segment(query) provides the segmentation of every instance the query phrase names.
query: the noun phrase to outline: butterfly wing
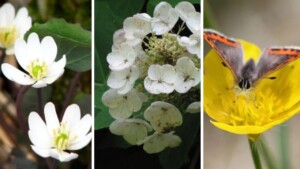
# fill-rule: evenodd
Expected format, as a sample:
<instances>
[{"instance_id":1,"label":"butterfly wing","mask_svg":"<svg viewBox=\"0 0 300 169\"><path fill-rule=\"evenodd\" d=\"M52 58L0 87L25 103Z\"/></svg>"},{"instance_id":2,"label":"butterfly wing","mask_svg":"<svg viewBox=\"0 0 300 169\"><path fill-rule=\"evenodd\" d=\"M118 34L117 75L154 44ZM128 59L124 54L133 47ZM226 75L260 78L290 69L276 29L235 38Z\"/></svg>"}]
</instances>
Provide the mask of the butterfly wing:
<instances>
[{"instance_id":1,"label":"butterfly wing","mask_svg":"<svg viewBox=\"0 0 300 169\"><path fill-rule=\"evenodd\" d=\"M260 59L257 64L255 75L251 80L253 85L262 78L265 77L275 71L285 66L289 63L293 61L294 61L300 57L300 48L294 47L272 47L265 50L264 51L260 58Z\"/></svg>"},{"instance_id":2,"label":"butterfly wing","mask_svg":"<svg viewBox=\"0 0 300 169\"><path fill-rule=\"evenodd\" d=\"M228 38L222 34L216 31L209 29L204 29L204 38L216 51L222 59L225 65L231 70L237 81L241 78L241 70L243 66L243 49L241 44L234 39L230 38Z\"/></svg>"}]
</instances>

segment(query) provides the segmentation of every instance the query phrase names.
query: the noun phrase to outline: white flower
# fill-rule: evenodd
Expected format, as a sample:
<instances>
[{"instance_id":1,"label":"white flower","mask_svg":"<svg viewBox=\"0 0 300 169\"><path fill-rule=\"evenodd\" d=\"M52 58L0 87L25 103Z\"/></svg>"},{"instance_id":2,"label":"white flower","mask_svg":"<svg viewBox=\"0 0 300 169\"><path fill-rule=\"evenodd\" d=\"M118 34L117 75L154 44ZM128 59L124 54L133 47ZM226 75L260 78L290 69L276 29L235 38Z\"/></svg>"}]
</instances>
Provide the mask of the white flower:
<instances>
[{"instance_id":1,"label":"white flower","mask_svg":"<svg viewBox=\"0 0 300 169\"><path fill-rule=\"evenodd\" d=\"M156 132L150 136L149 136L144 140L138 143L141 144L139 145L144 144L143 148L148 154L158 153L162 151L166 148L168 147L172 148L177 147L181 142L181 138L176 135L174 135L174 131L172 131L168 133L162 133Z\"/></svg>"},{"instance_id":2,"label":"white flower","mask_svg":"<svg viewBox=\"0 0 300 169\"><path fill-rule=\"evenodd\" d=\"M122 29L118 29L120 30L115 31L113 35L113 42L112 51L115 51L121 48L121 44L125 43L126 41L125 35L125 31Z\"/></svg>"},{"instance_id":3,"label":"white flower","mask_svg":"<svg viewBox=\"0 0 300 169\"><path fill-rule=\"evenodd\" d=\"M15 10L13 6L9 3L5 3L0 9L0 47L6 49L6 54L14 54L14 46L15 40L19 38L23 39L24 34L31 28L32 24L31 16L30 18L28 15L28 10L24 7L20 8L16 14L15 15Z\"/></svg>"},{"instance_id":4,"label":"white flower","mask_svg":"<svg viewBox=\"0 0 300 169\"><path fill-rule=\"evenodd\" d=\"M125 94L130 91L133 87L135 83L139 76L139 69L134 65L130 67L120 71L112 71L109 76L108 79L107 83L110 88L117 89L118 93L121 94Z\"/></svg>"},{"instance_id":5,"label":"white flower","mask_svg":"<svg viewBox=\"0 0 300 169\"><path fill-rule=\"evenodd\" d=\"M66 59L65 54L59 61L55 62L55 60L57 53L57 47L55 42L53 38L49 36L44 37L40 43L39 36L35 33L31 33L28 38L27 44L23 39L18 39L15 44L15 55L17 60L20 65L26 72L26 73L23 72L11 65L6 63L2 64L1 68L3 73L8 79L13 81L22 85L33 85L32 87L38 88L43 87L54 82L56 80L63 74L66 63Z\"/></svg>"},{"instance_id":6,"label":"white flower","mask_svg":"<svg viewBox=\"0 0 300 169\"><path fill-rule=\"evenodd\" d=\"M184 1L179 3L175 6L175 9L182 21L183 20L185 22L187 21L190 16L190 14L196 12L195 8L194 7L190 2Z\"/></svg>"},{"instance_id":7,"label":"white flower","mask_svg":"<svg viewBox=\"0 0 300 169\"><path fill-rule=\"evenodd\" d=\"M176 127L181 125L182 123L182 116L179 110L173 105L169 103L160 101L155 101L157 102L153 102L145 111L144 114L144 118L148 121L149 121L153 129L158 132L167 132L172 130Z\"/></svg>"},{"instance_id":8,"label":"white flower","mask_svg":"<svg viewBox=\"0 0 300 169\"><path fill-rule=\"evenodd\" d=\"M186 112L189 113L199 113L200 111L200 103L201 105L200 101L196 101L192 103L187 107Z\"/></svg>"},{"instance_id":9,"label":"white flower","mask_svg":"<svg viewBox=\"0 0 300 169\"><path fill-rule=\"evenodd\" d=\"M148 70L148 76L145 78L144 83L145 88L149 93L156 94L165 93L169 93L173 92L174 88L174 84L176 81L177 75L174 67L168 64L160 66L161 65L151 65Z\"/></svg>"},{"instance_id":10,"label":"white flower","mask_svg":"<svg viewBox=\"0 0 300 169\"><path fill-rule=\"evenodd\" d=\"M200 21L201 15L199 12L195 12L190 14L188 19L186 23L187 26L192 33L196 35L194 36L200 36L201 29L201 25Z\"/></svg>"},{"instance_id":11,"label":"white flower","mask_svg":"<svg viewBox=\"0 0 300 169\"><path fill-rule=\"evenodd\" d=\"M193 34L191 35L189 36L191 37L182 36L184 37L177 37L177 40L180 46L186 47L188 52L192 54L196 54L199 59L200 57L200 36L195 36L197 35Z\"/></svg>"},{"instance_id":12,"label":"white flower","mask_svg":"<svg viewBox=\"0 0 300 169\"><path fill-rule=\"evenodd\" d=\"M116 89L110 89L104 93L102 97L102 101L108 108L109 106L109 112L112 117L116 119L125 119L129 117L134 113L132 112L136 112L141 109L142 105L142 101L139 96L138 93L134 89L123 95L119 94Z\"/></svg>"},{"instance_id":13,"label":"white flower","mask_svg":"<svg viewBox=\"0 0 300 169\"><path fill-rule=\"evenodd\" d=\"M118 50L115 50L108 54L107 59L107 60L109 64L109 68L112 70L123 70L126 68L128 68L133 65L136 58L136 54L132 47L127 44L123 43Z\"/></svg>"},{"instance_id":14,"label":"white flower","mask_svg":"<svg viewBox=\"0 0 300 169\"><path fill-rule=\"evenodd\" d=\"M169 3L165 2L161 2L155 7L154 12L154 16L152 20L151 21L151 26L156 35L161 35L170 31L174 26L178 20L178 15L176 12L176 11Z\"/></svg>"},{"instance_id":15,"label":"white flower","mask_svg":"<svg viewBox=\"0 0 300 169\"><path fill-rule=\"evenodd\" d=\"M42 119L36 112L31 112L28 117L29 129L28 134L31 141L33 145L31 145L33 151L44 158L48 157L52 157L61 161L61 162L65 162L69 161L78 157L78 154L72 152L75 150L78 150L86 146L90 142L92 138L92 133L88 131L90 131L93 121L91 115L87 114L81 119L81 114L78 105L74 104L68 106L61 122L59 122L56 112L54 104L50 102L45 105L44 112L46 124Z\"/></svg>"},{"instance_id":16,"label":"white flower","mask_svg":"<svg viewBox=\"0 0 300 169\"><path fill-rule=\"evenodd\" d=\"M125 32L125 37L127 41L127 43L131 45L132 46L134 46L141 43L146 35L150 33L151 31L151 18L148 14L144 13L140 14L137 14L132 17L129 17L125 19L123 24L123 28Z\"/></svg>"},{"instance_id":17,"label":"white flower","mask_svg":"<svg viewBox=\"0 0 300 169\"><path fill-rule=\"evenodd\" d=\"M110 130L113 134L123 136L123 137L126 141L132 145L136 145L139 142L143 140L147 137L148 133L148 132L152 130L151 126L145 121L140 119L125 119L123 120L116 120L113 122L111 124L109 128Z\"/></svg>"},{"instance_id":18,"label":"white flower","mask_svg":"<svg viewBox=\"0 0 300 169\"><path fill-rule=\"evenodd\" d=\"M177 75L177 79L175 87L175 90L180 93L186 93L190 88L195 86L199 84L200 80L200 73L199 69L196 68L193 62L190 58L186 57L180 57L182 58L178 59L176 64L175 67Z\"/></svg>"}]
</instances>

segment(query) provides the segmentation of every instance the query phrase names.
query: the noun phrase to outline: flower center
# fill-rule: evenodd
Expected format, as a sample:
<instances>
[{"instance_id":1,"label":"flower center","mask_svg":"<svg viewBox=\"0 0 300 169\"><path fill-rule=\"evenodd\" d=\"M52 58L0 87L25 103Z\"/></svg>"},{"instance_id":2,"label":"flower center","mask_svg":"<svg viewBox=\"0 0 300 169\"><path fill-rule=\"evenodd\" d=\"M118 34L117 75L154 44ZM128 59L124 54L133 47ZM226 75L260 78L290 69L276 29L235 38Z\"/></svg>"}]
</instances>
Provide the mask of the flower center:
<instances>
[{"instance_id":1,"label":"flower center","mask_svg":"<svg viewBox=\"0 0 300 169\"><path fill-rule=\"evenodd\" d=\"M71 131L67 129L66 124L67 123L61 123L61 126L58 128L53 130L53 141L54 147L58 149L59 150L66 150L71 143L76 140L76 137L70 138L70 135Z\"/></svg>"},{"instance_id":2,"label":"flower center","mask_svg":"<svg viewBox=\"0 0 300 169\"><path fill-rule=\"evenodd\" d=\"M28 72L31 76L32 78L36 80L40 80L45 77L46 73L48 69L48 67L46 63L39 60L39 58L37 58L37 59L33 61L27 66Z\"/></svg>"},{"instance_id":3,"label":"flower center","mask_svg":"<svg viewBox=\"0 0 300 169\"><path fill-rule=\"evenodd\" d=\"M13 46L14 43L17 38L17 33L16 26L12 26L10 27L6 27L0 28L0 43L1 43L3 48L7 48Z\"/></svg>"}]
</instances>

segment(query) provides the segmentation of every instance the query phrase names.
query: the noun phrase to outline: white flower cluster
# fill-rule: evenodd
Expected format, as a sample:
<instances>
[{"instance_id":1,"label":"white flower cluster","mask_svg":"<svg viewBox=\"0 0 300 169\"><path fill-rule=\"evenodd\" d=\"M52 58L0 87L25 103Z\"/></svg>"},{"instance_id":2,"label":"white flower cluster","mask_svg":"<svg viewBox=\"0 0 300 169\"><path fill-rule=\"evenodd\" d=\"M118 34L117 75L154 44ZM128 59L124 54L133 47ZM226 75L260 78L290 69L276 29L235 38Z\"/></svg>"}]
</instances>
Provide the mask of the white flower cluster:
<instances>
[{"instance_id":1,"label":"white flower cluster","mask_svg":"<svg viewBox=\"0 0 300 169\"><path fill-rule=\"evenodd\" d=\"M123 28L115 32L113 38L112 52L108 54L107 59L111 71L107 83L110 89L103 94L102 99L103 103L109 108L109 113L116 120L110 124L110 131L114 134L123 136L126 141L133 145L143 145L144 150L148 153L157 153L168 147L177 147L181 142L181 138L174 134L174 129L182 124L182 114L178 108L168 102L168 100L153 98L150 96L176 93L185 94L200 83L200 69L199 65L200 53L200 13L196 11L193 5L188 2L181 2L174 8L166 2L161 2L155 7L153 17L145 13L140 13L125 19L123 24ZM186 112L199 112L200 103L197 100L187 108ZM175 26L178 25L179 17L182 22L178 33L172 33ZM189 36L181 36L179 32L188 29L192 34ZM143 103L150 106L142 111ZM187 28L183 28L185 24Z\"/></svg>"}]
</instances>

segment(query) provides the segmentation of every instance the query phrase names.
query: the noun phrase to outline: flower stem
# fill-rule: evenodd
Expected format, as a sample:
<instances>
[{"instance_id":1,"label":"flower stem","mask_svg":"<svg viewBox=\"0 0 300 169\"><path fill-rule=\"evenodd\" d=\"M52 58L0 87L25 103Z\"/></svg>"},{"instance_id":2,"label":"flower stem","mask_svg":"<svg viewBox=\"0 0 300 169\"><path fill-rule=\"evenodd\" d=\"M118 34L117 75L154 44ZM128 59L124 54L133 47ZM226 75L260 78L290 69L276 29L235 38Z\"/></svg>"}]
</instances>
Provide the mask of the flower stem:
<instances>
[{"instance_id":1,"label":"flower stem","mask_svg":"<svg viewBox=\"0 0 300 169\"><path fill-rule=\"evenodd\" d=\"M262 169L262 167L259 155L258 150L255 144L255 142L254 142L250 140L249 139L249 144L251 152L251 153L255 167L255 169Z\"/></svg>"},{"instance_id":2,"label":"flower stem","mask_svg":"<svg viewBox=\"0 0 300 169\"><path fill-rule=\"evenodd\" d=\"M259 139L262 141L260 142L261 148L262 158L264 159L266 163L265 163L268 168L271 169L276 169L278 168L278 164L277 164L275 159L274 161L274 156L272 156L272 154L270 152L269 148L266 144L265 140L263 139Z\"/></svg>"},{"instance_id":3,"label":"flower stem","mask_svg":"<svg viewBox=\"0 0 300 169\"><path fill-rule=\"evenodd\" d=\"M289 169L291 168L289 161L290 158L289 153L289 136L288 123L286 123L284 124L279 126L279 146L280 164L280 168Z\"/></svg>"},{"instance_id":4,"label":"flower stem","mask_svg":"<svg viewBox=\"0 0 300 169\"><path fill-rule=\"evenodd\" d=\"M77 72L73 79L71 83L71 85L69 89L65 100L63 104L63 108L61 114L60 112L60 117L62 120L62 115L65 113L63 113L70 102L72 97L73 97L75 89L76 89L76 86L78 82L80 79L81 73L79 72Z\"/></svg>"},{"instance_id":5,"label":"flower stem","mask_svg":"<svg viewBox=\"0 0 300 169\"><path fill-rule=\"evenodd\" d=\"M37 104L38 102L37 107L37 111L41 118L42 117L43 119L43 115L42 111L43 113L42 108L42 93L41 88L38 88L37 91Z\"/></svg>"},{"instance_id":6,"label":"flower stem","mask_svg":"<svg viewBox=\"0 0 300 169\"><path fill-rule=\"evenodd\" d=\"M24 117L22 113L22 109L23 99L25 94L29 89L32 86L22 86L19 92L18 93L16 103L17 112L17 116L20 127L23 132L23 133L27 133L27 128Z\"/></svg>"}]
</instances>

